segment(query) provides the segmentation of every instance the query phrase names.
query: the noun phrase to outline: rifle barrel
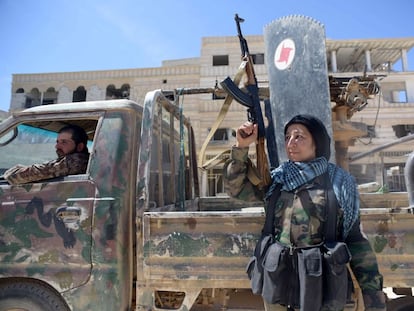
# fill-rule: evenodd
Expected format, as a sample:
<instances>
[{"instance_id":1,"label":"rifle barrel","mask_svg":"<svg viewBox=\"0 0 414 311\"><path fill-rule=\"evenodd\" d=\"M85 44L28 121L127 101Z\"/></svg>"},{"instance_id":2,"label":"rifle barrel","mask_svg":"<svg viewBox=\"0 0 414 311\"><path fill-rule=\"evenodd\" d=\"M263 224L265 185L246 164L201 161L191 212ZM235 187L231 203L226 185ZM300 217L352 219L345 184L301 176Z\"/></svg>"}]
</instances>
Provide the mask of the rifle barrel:
<instances>
[{"instance_id":1,"label":"rifle barrel","mask_svg":"<svg viewBox=\"0 0 414 311\"><path fill-rule=\"evenodd\" d=\"M237 13L235 16L235 20L236 22L238 35L240 43L240 45L242 53L242 57L248 56L249 54L249 52L247 42L243 36L241 29L240 22L244 22L244 19L239 17Z\"/></svg>"},{"instance_id":2,"label":"rifle barrel","mask_svg":"<svg viewBox=\"0 0 414 311\"><path fill-rule=\"evenodd\" d=\"M220 88L215 88L211 87L209 88L179 88L175 89L176 94L181 95L185 95L204 94L209 93L214 94L218 96L223 97L227 94L224 90Z\"/></svg>"}]
</instances>

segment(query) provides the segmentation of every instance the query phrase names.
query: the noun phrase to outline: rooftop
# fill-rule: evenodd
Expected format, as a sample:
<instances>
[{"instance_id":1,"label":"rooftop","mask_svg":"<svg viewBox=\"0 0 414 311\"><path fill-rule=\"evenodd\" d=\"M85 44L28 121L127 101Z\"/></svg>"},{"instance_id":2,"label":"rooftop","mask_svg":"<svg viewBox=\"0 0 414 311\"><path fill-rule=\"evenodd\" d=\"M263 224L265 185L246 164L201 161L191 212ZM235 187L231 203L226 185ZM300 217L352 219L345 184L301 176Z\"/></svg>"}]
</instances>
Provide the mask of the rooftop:
<instances>
[{"instance_id":1,"label":"rooftop","mask_svg":"<svg viewBox=\"0 0 414 311\"><path fill-rule=\"evenodd\" d=\"M373 71L389 71L389 64L394 64L402 58L402 49L407 52L414 47L414 37L409 38L399 38L377 39L363 39L341 40L336 40L326 39L326 49L328 62L328 66L330 66L330 55L332 51L336 51L337 65L338 72L361 72L365 71L365 51L370 51L371 67Z\"/></svg>"}]
</instances>

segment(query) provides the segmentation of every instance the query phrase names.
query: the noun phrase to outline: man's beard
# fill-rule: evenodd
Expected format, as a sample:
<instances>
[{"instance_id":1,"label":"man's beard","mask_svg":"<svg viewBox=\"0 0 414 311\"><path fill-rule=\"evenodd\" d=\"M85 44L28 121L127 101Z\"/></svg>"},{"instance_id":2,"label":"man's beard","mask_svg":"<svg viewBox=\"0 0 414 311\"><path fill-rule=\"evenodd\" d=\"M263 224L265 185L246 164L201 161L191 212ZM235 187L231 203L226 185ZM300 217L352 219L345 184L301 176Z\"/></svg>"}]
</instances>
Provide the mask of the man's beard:
<instances>
[{"instance_id":1,"label":"man's beard","mask_svg":"<svg viewBox=\"0 0 414 311\"><path fill-rule=\"evenodd\" d=\"M58 157L58 158L62 158L64 155L62 150L58 149L56 149L56 153Z\"/></svg>"},{"instance_id":2,"label":"man's beard","mask_svg":"<svg viewBox=\"0 0 414 311\"><path fill-rule=\"evenodd\" d=\"M56 153L58 157L58 159L60 159L66 156L66 155L75 153L75 150L77 149L75 149L72 151L66 154L62 151L64 150L59 149L56 149Z\"/></svg>"}]
</instances>

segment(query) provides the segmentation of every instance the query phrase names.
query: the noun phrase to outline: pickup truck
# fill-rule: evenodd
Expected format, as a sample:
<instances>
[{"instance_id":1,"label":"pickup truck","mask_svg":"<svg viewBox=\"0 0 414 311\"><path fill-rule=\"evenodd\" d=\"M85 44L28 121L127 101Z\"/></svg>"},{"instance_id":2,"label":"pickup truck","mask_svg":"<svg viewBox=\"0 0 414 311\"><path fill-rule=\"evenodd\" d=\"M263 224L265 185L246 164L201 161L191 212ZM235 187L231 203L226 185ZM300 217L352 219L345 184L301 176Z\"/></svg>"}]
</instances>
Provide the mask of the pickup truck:
<instances>
[{"instance_id":1,"label":"pickup truck","mask_svg":"<svg viewBox=\"0 0 414 311\"><path fill-rule=\"evenodd\" d=\"M249 205L226 197L200 197L194 134L189 120L184 117L182 108L160 90L148 92L142 105L129 100L115 100L73 103L39 106L15 113L0 124L0 174L15 164L30 164L53 159L57 131L66 124L78 124L88 132L90 157L86 173L19 185L9 185L6 180L0 180L0 310L63 311L166 310L263 309L261 297L252 294L245 270L264 222L263 204L257 201ZM404 295L392 310L412 310L414 303L408 292L414 285L414 217L411 208L388 208L362 209L362 219L365 230L377 254L381 270L385 278L384 286L396 288ZM349 310L363 310L357 294L349 306Z\"/></svg>"}]
</instances>

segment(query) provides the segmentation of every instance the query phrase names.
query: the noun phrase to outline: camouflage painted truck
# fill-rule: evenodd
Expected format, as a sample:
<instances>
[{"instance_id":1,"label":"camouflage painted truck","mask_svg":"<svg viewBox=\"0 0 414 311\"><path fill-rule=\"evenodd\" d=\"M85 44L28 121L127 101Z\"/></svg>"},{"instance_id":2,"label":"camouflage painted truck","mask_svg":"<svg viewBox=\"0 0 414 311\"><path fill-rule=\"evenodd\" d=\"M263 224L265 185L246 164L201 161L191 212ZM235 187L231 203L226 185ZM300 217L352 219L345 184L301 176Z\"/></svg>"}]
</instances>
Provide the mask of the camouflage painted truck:
<instances>
[{"instance_id":1,"label":"camouflage painted truck","mask_svg":"<svg viewBox=\"0 0 414 311\"><path fill-rule=\"evenodd\" d=\"M144 104L140 105L128 100L113 100L96 102L63 104L35 107L16 113L0 124L0 174L16 163L27 164L53 159L57 131L66 124L78 124L86 130L90 140L88 144L91 155L86 173L15 186L11 186L4 180L0 181L0 310L62 311L119 310L148 310L263 309L260 297L251 294L245 271L246 265L253 250L264 220L260 202L252 206L226 198L199 197L196 159L193 133L189 120L183 116L181 107L158 90L147 94ZM362 210L364 227L377 253L381 269L385 277L385 286L408 289L414 286L414 216L408 208ZM361 304L356 297L349 310L361 309ZM403 298L399 304L413 307L413 302Z\"/></svg>"}]
</instances>

